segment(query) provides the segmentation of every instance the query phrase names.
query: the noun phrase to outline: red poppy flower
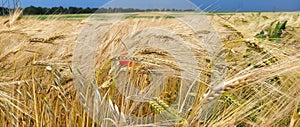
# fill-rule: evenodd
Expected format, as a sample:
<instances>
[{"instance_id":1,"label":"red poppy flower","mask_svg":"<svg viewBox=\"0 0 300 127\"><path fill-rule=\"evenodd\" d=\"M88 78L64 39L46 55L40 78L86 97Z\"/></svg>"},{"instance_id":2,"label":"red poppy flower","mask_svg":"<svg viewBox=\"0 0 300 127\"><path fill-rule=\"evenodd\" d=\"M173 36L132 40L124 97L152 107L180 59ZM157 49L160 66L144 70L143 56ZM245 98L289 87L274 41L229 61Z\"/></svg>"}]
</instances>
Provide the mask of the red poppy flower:
<instances>
[{"instance_id":1,"label":"red poppy flower","mask_svg":"<svg viewBox=\"0 0 300 127\"><path fill-rule=\"evenodd\" d=\"M124 60L120 60L119 62L122 67L128 66L131 67L133 66L133 62L131 61Z\"/></svg>"}]
</instances>

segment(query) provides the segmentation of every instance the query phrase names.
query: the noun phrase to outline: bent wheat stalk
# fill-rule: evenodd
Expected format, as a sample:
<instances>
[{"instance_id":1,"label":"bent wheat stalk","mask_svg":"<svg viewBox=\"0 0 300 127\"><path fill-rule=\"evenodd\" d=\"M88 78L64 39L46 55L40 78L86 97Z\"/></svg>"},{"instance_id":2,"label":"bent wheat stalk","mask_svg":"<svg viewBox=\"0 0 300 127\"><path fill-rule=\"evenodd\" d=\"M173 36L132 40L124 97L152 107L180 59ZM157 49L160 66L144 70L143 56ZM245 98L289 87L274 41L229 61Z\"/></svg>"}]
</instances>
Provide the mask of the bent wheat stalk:
<instances>
[{"instance_id":1,"label":"bent wheat stalk","mask_svg":"<svg viewBox=\"0 0 300 127\"><path fill-rule=\"evenodd\" d=\"M52 43L54 40L64 38L65 36L61 34L55 34L47 38L30 38L29 41L32 42L48 43Z\"/></svg>"},{"instance_id":2,"label":"bent wheat stalk","mask_svg":"<svg viewBox=\"0 0 300 127\"><path fill-rule=\"evenodd\" d=\"M238 87L242 85L243 84L254 84L254 83L277 75L284 74L284 73L298 69L300 69L300 54L295 55L297 56L290 57L290 58L275 65L263 68L257 69L255 69L247 73L245 73L235 77L233 77L222 82L217 85L211 87L209 91L200 98L201 105L206 105L214 101L224 93L230 90ZM205 109L202 109L202 106L197 106L194 112L198 113L200 114L194 114L190 116L189 117L188 121L192 121L190 122L193 123L199 120L202 114L200 113Z\"/></svg>"},{"instance_id":3,"label":"bent wheat stalk","mask_svg":"<svg viewBox=\"0 0 300 127\"><path fill-rule=\"evenodd\" d=\"M133 56L135 57L127 56L118 56L113 58L112 57L111 61L116 61L123 60L134 61L132 62L142 63L158 66L164 65L169 67L173 69L178 71L182 71L182 69L180 69L178 64L172 61L160 59L160 58L143 57L137 57Z\"/></svg>"}]
</instances>

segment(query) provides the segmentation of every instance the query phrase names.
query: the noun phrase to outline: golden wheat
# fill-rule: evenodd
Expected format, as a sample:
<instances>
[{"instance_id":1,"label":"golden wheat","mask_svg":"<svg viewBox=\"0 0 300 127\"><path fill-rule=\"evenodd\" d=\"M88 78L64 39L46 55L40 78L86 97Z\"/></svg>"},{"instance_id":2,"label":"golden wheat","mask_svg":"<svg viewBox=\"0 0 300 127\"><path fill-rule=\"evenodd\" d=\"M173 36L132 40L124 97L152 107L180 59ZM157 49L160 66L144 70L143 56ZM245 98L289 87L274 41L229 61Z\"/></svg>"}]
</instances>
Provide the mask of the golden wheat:
<instances>
[{"instance_id":1,"label":"golden wheat","mask_svg":"<svg viewBox=\"0 0 300 127\"><path fill-rule=\"evenodd\" d=\"M189 41L196 40L197 33L193 33L172 19L130 19L114 26L103 38L104 46L99 49L99 56L96 63L86 63L96 67L96 79L100 93L103 97L100 107L108 101L110 108L119 113L113 113L109 117L109 110L102 110L99 116L91 113L89 107L89 91L78 92L74 86L72 71L67 68L71 64L73 48L79 31L76 26L83 26L79 21L63 21L58 19L41 21L27 17L8 19L2 17L5 25L0 26L1 31L0 58L0 111L0 126L110 126L191 126L299 126L299 74L299 47L299 16L290 17L290 15L267 13L260 15L251 14L236 14L224 19L215 18L211 20L214 25L223 21L227 23L220 26L216 26L216 30L220 31L227 30L221 33L223 43L229 43L219 50L223 52L215 56L203 55L205 49L195 46L192 50L196 54L201 72L199 80L196 84L200 84L197 92L194 91L186 94L196 100L195 104L191 107L187 107L188 113L180 114L177 105L177 98L185 98L179 93L182 80L179 72L185 71L170 53L159 49L147 48L138 51L132 56L114 56L114 49L128 34L142 29L151 24L156 27L165 25L177 35ZM261 40L249 40L244 38L252 37L261 30L260 26L268 24L274 20L281 20L285 18L290 19L287 32L280 43L273 43ZM148 102L139 102L129 99L123 93L130 92L132 86L143 92L148 90L152 86L157 86L152 70L161 70L175 71L175 73L170 73L159 88L162 92L155 98L150 98ZM121 60L134 62L133 66L118 68L110 73L110 70L114 70L114 64ZM227 71L219 71L219 66L213 65L226 54L231 54L225 58ZM126 115L131 117L152 118L148 121L138 120L128 120L122 117ZM117 79L122 79L121 84L133 83L120 90L115 83ZM120 77L115 71L124 71L128 77ZM175 39L157 35L161 40L166 41ZM203 30L198 34L210 34L213 32ZM88 88L93 88L82 83L77 87ZM225 77L219 80L215 73L219 73ZM126 23L130 23L136 28L130 29ZM229 35L240 40L234 40L225 37ZM32 44L36 43L54 43L50 45ZM106 122L102 125L102 118L106 118ZM251 55L244 58L245 52ZM170 123L165 125L161 122ZM110 25L114 23L103 23ZM140 100L144 99L135 97Z\"/></svg>"},{"instance_id":2,"label":"golden wheat","mask_svg":"<svg viewBox=\"0 0 300 127\"><path fill-rule=\"evenodd\" d=\"M55 34L47 38L30 38L29 41L32 42L48 43L52 43L54 40L63 38L66 37L62 34Z\"/></svg>"}]
</instances>

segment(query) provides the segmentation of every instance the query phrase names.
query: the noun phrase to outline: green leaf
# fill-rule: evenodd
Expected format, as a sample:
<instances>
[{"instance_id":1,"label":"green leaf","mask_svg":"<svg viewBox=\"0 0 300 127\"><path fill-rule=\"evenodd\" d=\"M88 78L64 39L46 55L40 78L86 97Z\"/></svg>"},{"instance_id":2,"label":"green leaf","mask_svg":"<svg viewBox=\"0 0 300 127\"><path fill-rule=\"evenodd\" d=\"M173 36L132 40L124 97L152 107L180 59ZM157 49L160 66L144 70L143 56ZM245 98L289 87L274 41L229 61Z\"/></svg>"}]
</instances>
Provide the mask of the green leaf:
<instances>
[{"instance_id":1,"label":"green leaf","mask_svg":"<svg viewBox=\"0 0 300 127\"><path fill-rule=\"evenodd\" d=\"M272 27L275 21L273 22L271 22L270 27L268 30L268 36L270 37L272 34Z\"/></svg>"},{"instance_id":2,"label":"green leaf","mask_svg":"<svg viewBox=\"0 0 300 127\"><path fill-rule=\"evenodd\" d=\"M273 31L271 36L269 37L274 38L280 38L280 35L282 35L278 32L282 31L280 29L280 22L277 22L277 23Z\"/></svg>"},{"instance_id":3,"label":"green leaf","mask_svg":"<svg viewBox=\"0 0 300 127\"><path fill-rule=\"evenodd\" d=\"M265 33L266 32L262 30L260 33L255 35L256 38L263 38L261 39L269 38L267 39L273 42L280 42L280 39L284 29L286 29L286 27L287 21L285 21L281 24L278 20L275 27L273 30L273 26L276 21L272 22L271 21L270 28L266 31L268 32L266 36Z\"/></svg>"},{"instance_id":4,"label":"green leaf","mask_svg":"<svg viewBox=\"0 0 300 127\"><path fill-rule=\"evenodd\" d=\"M263 30L260 32L260 33L255 35L256 38L266 38L266 36Z\"/></svg>"},{"instance_id":5,"label":"green leaf","mask_svg":"<svg viewBox=\"0 0 300 127\"><path fill-rule=\"evenodd\" d=\"M285 30L286 28L287 21L284 21L285 22L281 25L280 29L282 30Z\"/></svg>"}]
</instances>

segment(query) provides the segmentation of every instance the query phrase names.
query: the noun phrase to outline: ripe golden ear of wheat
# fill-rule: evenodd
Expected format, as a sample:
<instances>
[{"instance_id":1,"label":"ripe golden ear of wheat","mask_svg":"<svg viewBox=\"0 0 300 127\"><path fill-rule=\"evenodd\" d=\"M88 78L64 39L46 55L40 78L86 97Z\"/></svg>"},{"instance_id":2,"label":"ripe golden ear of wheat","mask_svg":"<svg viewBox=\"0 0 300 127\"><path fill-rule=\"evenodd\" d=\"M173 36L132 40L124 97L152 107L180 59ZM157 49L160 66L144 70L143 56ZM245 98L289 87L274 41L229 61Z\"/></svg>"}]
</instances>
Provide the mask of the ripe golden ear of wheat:
<instances>
[{"instance_id":1,"label":"ripe golden ear of wheat","mask_svg":"<svg viewBox=\"0 0 300 127\"><path fill-rule=\"evenodd\" d=\"M55 34L47 38L30 38L29 41L32 42L48 43L52 43L54 40L63 38L66 37L62 34Z\"/></svg>"}]
</instances>

